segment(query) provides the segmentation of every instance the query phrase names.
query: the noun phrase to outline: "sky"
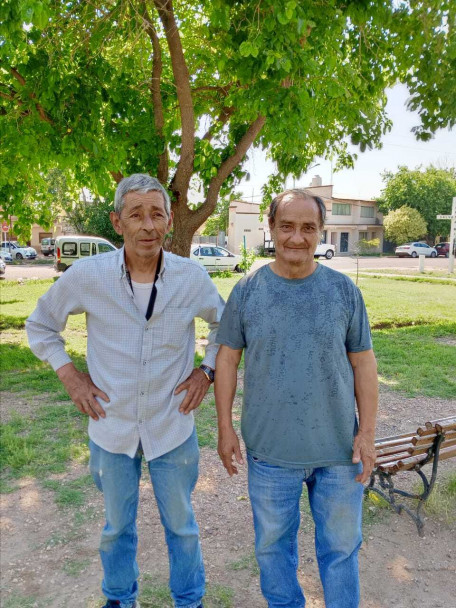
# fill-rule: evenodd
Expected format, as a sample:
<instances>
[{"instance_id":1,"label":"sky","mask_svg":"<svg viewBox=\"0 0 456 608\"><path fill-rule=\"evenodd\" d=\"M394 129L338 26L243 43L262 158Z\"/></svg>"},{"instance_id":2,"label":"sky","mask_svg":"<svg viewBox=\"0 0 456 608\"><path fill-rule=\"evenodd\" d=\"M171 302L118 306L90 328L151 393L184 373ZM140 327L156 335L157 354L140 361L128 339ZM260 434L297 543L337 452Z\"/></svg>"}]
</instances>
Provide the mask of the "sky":
<instances>
[{"instance_id":1,"label":"sky","mask_svg":"<svg viewBox=\"0 0 456 608\"><path fill-rule=\"evenodd\" d=\"M381 150L374 150L361 153L358 148L352 148L359 154L354 169L348 169L333 173L331 178L331 163L323 159L314 159L318 164L293 184L291 177L287 182L287 187L308 187L314 175L321 175L323 185L334 184L333 196L350 198L374 199L380 195L384 185L381 175L385 170L395 172L401 164L413 170L421 164L424 168L431 164L444 168L456 166L456 131L442 130L437 132L432 140L425 142L417 141L411 131L412 127L419 124L419 116L406 110L406 101L409 93L404 85L399 85L388 91L388 99L387 110L389 117L393 122L392 130L383 137L383 146ZM244 200L261 203L261 188L270 174L274 172L274 164L265 158L265 154L259 150L254 150L244 167L250 174L250 180L241 182L236 188L236 192L242 192Z\"/></svg>"}]
</instances>

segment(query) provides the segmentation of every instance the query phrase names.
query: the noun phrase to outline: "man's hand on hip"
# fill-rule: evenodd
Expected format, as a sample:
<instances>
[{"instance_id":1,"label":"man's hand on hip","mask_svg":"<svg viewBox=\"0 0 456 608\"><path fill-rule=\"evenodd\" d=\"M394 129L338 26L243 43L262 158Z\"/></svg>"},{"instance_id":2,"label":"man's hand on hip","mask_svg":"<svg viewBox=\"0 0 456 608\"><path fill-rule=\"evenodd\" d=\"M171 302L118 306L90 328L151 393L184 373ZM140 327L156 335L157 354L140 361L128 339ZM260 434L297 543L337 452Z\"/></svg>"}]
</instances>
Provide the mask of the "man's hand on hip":
<instances>
[{"instance_id":1,"label":"man's hand on hip","mask_svg":"<svg viewBox=\"0 0 456 608\"><path fill-rule=\"evenodd\" d=\"M233 428L231 428L224 431L219 430L218 447L218 453L230 477L239 472L233 461L233 457L238 464L244 464L244 462L241 451L238 437Z\"/></svg>"},{"instance_id":2,"label":"man's hand on hip","mask_svg":"<svg viewBox=\"0 0 456 608\"><path fill-rule=\"evenodd\" d=\"M73 363L69 363L57 369L56 373L67 391L69 396L80 412L85 414L98 421L99 417L106 418L105 412L95 397L99 397L109 403L109 397L94 384L89 374L78 371L75 367Z\"/></svg>"},{"instance_id":3,"label":"man's hand on hip","mask_svg":"<svg viewBox=\"0 0 456 608\"><path fill-rule=\"evenodd\" d=\"M174 392L175 395L177 395L186 389L187 393L179 408L179 413L188 414L199 406L207 391L211 383L203 371L196 367L185 381L178 385Z\"/></svg>"},{"instance_id":4,"label":"man's hand on hip","mask_svg":"<svg viewBox=\"0 0 456 608\"><path fill-rule=\"evenodd\" d=\"M369 479L376 461L375 440L375 434L359 431L354 440L352 462L357 463L362 462L363 469L362 473L356 476L356 481L364 484Z\"/></svg>"}]
</instances>

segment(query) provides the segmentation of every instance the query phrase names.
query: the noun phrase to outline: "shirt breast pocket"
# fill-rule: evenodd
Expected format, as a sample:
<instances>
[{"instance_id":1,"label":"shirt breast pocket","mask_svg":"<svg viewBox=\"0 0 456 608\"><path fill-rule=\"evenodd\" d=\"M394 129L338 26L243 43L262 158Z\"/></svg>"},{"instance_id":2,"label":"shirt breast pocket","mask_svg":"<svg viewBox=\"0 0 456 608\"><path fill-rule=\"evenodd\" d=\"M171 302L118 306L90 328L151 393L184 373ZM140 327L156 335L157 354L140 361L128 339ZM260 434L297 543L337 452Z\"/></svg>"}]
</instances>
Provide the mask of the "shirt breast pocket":
<instances>
[{"instance_id":1,"label":"shirt breast pocket","mask_svg":"<svg viewBox=\"0 0 456 608\"><path fill-rule=\"evenodd\" d=\"M187 338L188 332L192 330L193 326L193 316L190 308L186 307L172 307L168 306L160 316L159 322L160 326L159 332L161 345L172 349L181 348L185 343Z\"/></svg>"}]
</instances>

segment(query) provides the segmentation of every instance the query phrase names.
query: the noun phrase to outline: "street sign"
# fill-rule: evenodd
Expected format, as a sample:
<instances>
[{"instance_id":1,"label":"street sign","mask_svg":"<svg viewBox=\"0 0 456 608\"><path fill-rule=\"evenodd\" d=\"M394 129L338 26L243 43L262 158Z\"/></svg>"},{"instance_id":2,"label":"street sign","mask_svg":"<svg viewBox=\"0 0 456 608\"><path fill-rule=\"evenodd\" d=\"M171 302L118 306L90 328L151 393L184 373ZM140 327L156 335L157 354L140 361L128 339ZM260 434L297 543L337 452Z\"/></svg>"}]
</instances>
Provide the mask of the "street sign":
<instances>
[{"instance_id":1,"label":"street sign","mask_svg":"<svg viewBox=\"0 0 456 608\"><path fill-rule=\"evenodd\" d=\"M7 233L9 230L9 225L7 221L3 221L2 226L1 225L2 232Z\"/></svg>"},{"instance_id":2,"label":"street sign","mask_svg":"<svg viewBox=\"0 0 456 608\"><path fill-rule=\"evenodd\" d=\"M436 219L443 220L451 220L453 216L450 214L446 215L438 215L437 214Z\"/></svg>"}]
</instances>

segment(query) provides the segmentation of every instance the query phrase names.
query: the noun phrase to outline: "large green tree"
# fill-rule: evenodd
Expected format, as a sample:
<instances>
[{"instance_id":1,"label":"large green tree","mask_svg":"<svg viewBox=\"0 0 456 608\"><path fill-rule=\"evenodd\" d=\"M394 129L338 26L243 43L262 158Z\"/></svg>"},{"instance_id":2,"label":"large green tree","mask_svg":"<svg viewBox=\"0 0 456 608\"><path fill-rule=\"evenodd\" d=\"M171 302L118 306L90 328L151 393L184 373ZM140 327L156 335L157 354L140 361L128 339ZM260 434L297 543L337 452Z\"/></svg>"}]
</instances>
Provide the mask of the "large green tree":
<instances>
[{"instance_id":1,"label":"large green tree","mask_svg":"<svg viewBox=\"0 0 456 608\"><path fill-rule=\"evenodd\" d=\"M102 197L111 198L116 183L125 175L146 171L158 177L171 193L175 218L173 250L187 256L192 234L215 210L218 196L228 194L242 173L242 163L252 145L265 148L278 167L265 190L266 197L281 186L287 174L298 177L316 156L337 158L340 166L352 166L355 157L346 150L349 138L362 149L377 145L390 124L385 112L385 89L400 80L409 86L411 106L421 113L416 135L426 140L436 129L455 124L456 83L455 0L392 1L350 0L202 0L196 3L183 0L3 0L0 9L0 162L0 203L5 213L23 214L25 201L33 202L42 187L43 175L55 165L66 172L68 179ZM189 189L194 184L203 194L196 209L189 205Z\"/></svg>"},{"instance_id":2,"label":"large green tree","mask_svg":"<svg viewBox=\"0 0 456 608\"><path fill-rule=\"evenodd\" d=\"M427 233L422 232L419 236L425 235L429 243L433 244L438 235L449 235L450 225L449 221L436 219L437 214L450 214L452 207L452 198L456 196L456 172L455 168L447 169L439 169L433 166L423 169L419 167L414 170L401 166L396 173L386 172L383 176L385 187L378 202L380 210L386 213L406 206L417 210L424 219L427 225Z\"/></svg>"},{"instance_id":3,"label":"large green tree","mask_svg":"<svg viewBox=\"0 0 456 608\"><path fill-rule=\"evenodd\" d=\"M385 237L398 245L421 237L426 234L427 227L426 222L422 216L417 210L407 206L404 206L398 209L390 211L384 219Z\"/></svg>"}]
</instances>

